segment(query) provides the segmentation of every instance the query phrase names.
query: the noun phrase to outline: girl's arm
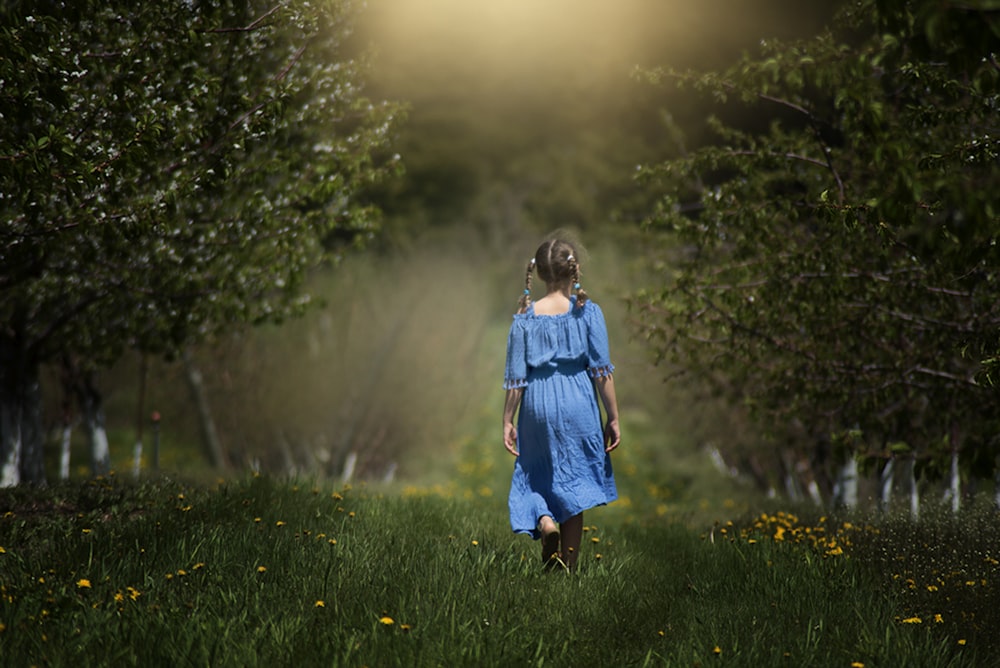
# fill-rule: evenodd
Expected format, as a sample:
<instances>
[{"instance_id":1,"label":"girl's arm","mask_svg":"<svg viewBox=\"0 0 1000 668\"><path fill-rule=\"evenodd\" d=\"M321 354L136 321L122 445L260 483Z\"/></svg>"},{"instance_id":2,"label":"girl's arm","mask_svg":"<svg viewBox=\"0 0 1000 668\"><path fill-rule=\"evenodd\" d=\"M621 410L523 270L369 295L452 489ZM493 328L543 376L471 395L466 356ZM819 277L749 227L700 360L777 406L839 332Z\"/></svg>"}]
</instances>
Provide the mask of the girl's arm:
<instances>
[{"instance_id":1,"label":"girl's arm","mask_svg":"<svg viewBox=\"0 0 1000 668\"><path fill-rule=\"evenodd\" d=\"M618 408L614 384L613 375L609 374L593 379L605 409L607 421L604 428L604 439L606 452L610 452L619 446L621 437L619 422Z\"/></svg>"},{"instance_id":2,"label":"girl's arm","mask_svg":"<svg viewBox=\"0 0 1000 668\"><path fill-rule=\"evenodd\" d=\"M519 452L517 446L517 432L514 422L514 417L518 409L523 394L524 388L507 389L506 393L503 414L503 439L505 448L514 456L518 456Z\"/></svg>"}]
</instances>

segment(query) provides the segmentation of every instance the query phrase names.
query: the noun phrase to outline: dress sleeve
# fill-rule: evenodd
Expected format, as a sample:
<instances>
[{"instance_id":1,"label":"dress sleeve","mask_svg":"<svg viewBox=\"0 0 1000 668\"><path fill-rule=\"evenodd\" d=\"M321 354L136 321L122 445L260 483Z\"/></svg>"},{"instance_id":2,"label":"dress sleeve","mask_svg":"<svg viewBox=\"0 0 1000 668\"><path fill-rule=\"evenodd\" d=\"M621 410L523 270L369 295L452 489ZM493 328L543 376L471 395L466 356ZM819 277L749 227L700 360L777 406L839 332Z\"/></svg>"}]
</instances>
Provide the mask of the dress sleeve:
<instances>
[{"instance_id":1,"label":"dress sleeve","mask_svg":"<svg viewBox=\"0 0 1000 668\"><path fill-rule=\"evenodd\" d=\"M603 312L595 302L588 302L585 307L590 311L588 319L588 372L592 379L611 375L614 371L614 366L611 362L610 357L608 333Z\"/></svg>"},{"instance_id":2,"label":"dress sleeve","mask_svg":"<svg viewBox=\"0 0 1000 668\"><path fill-rule=\"evenodd\" d=\"M515 317L514 321L511 326L508 338L506 357L505 376L503 387L506 390L521 388L527 386L526 335L526 329L524 325L524 319Z\"/></svg>"}]
</instances>

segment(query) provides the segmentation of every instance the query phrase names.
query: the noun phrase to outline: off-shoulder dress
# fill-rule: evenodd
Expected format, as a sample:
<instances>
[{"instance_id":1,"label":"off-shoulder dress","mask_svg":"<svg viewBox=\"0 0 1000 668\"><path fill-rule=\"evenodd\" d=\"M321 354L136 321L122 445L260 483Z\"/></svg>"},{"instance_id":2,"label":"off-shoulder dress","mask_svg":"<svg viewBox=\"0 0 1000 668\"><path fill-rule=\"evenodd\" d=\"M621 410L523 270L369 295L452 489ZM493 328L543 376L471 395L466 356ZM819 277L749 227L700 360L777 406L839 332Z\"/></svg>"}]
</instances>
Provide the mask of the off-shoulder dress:
<instances>
[{"instance_id":1,"label":"off-shoulder dress","mask_svg":"<svg viewBox=\"0 0 1000 668\"><path fill-rule=\"evenodd\" d=\"M574 295L567 313L555 315L536 315L531 305L524 314L515 314L508 336L504 389L523 388L517 426L518 456L515 463L508 503L512 530L539 538L538 521L544 514L561 523L585 510L617 500L617 492L609 454L604 451L603 432L597 393L592 379L613 373L606 323L599 305L589 300L578 306Z\"/></svg>"}]
</instances>

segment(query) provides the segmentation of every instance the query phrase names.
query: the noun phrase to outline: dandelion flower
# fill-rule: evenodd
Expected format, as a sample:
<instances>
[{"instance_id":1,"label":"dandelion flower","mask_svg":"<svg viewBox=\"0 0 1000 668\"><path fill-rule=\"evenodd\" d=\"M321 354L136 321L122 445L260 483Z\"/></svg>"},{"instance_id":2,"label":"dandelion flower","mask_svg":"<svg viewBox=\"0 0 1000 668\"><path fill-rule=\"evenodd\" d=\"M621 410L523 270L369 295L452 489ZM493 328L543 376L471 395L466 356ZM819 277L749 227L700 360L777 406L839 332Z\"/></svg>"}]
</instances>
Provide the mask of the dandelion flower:
<instances>
[{"instance_id":1,"label":"dandelion flower","mask_svg":"<svg viewBox=\"0 0 1000 668\"><path fill-rule=\"evenodd\" d=\"M474 546L478 546L478 544L479 544L477 540L472 540L471 543Z\"/></svg>"},{"instance_id":2,"label":"dandelion flower","mask_svg":"<svg viewBox=\"0 0 1000 668\"><path fill-rule=\"evenodd\" d=\"M715 646L712 651L716 655L721 655L722 651L721 647L717 646Z\"/></svg>"},{"instance_id":3,"label":"dandelion flower","mask_svg":"<svg viewBox=\"0 0 1000 668\"><path fill-rule=\"evenodd\" d=\"M314 607L319 608L324 608L325 604L323 600L317 600Z\"/></svg>"},{"instance_id":4,"label":"dandelion flower","mask_svg":"<svg viewBox=\"0 0 1000 668\"><path fill-rule=\"evenodd\" d=\"M851 663L851 668L864 668L865 664L862 662L857 662L857 661Z\"/></svg>"},{"instance_id":5,"label":"dandelion flower","mask_svg":"<svg viewBox=\"0 0 1000 668\"><path fill-rule=\"evenodd\" d=\"M262 565L257 567L257 571L258 573L262 573L266 572L267 568L264 566Z\"/></svg>"},{"instance_id":6,"label":"dandelion flower","mask_svg":"<svg viewBox=\"0 0 1000 668\"><path fill-rule=\"evenodd\" d=\"M279 527L285 526L286 523L283 521L279 520L277 521L276 522L276 526Z\"/></svg>"},{"instance_id":7,"label":"dandelion flower","mask_svg":"<svg viewBox=\"0 0 1000 668\"><path fill-rule=\"evenodd\" d=\"M918 616L913 616L902 620L902 623L911 624L918 624L922 623L922 619Z\"/></svg>"},{"instance_id":8,"label":"dandelion flower","mask_svg":"<svg viewBox=\"0 0 1000 668\"><path fill-rule=\"evenodd\" d=\"M936 623L943 623L943 618L942 614L938 613L937 612L934 616L933 621Z\"/></svg>"},{"instance_id":9,"label":"dandelion flower","mask_svg":"<svg viewBox=\"0 0 1000 668\"><path fill-rule=\"evenodd\" d=\"M141 594L141 592L133 587L129 586L127 590L129 594L129 598L134 601L138 599Z\"/></svg>"},{"instance_id":10,"label":"dandelion flower","mask_svg":"<svg viewBox=\"0 0 1000 668\"><path fill-rule=\"evenodd\" d=\"M335 545L337 544L337 540L333 538L332 538L327 541L330 545Z\"/></svg>"},{"instance_id":11,"label":"dandelion flower","mask_svg":"<svg viewBox=\"0 0 1000 668\"><path fill-rule=\"evenodd\" d=\"M965 644L967 643L966 639L962 638L957 640L957 644L961 646L967 645Z\"/></svg>"},{"instance_id":12,"label":"dandelion flower","mask_svg":"<svg viewBox=\"0 0 1000 668\"><path fill-rule=\"evenodd\" d=\"M259 523L262 521L260 517L255 517L254 520L255 523Z\"/></svg>"},{"instance_id":13,"label":"dandelion flower","mask_svg":"<svg viewBox=\"0 0 1000 668\"><path fill-rule=\"evenodd\" d=\"M411 625L407 624L401 624L400 627L401 631L405 632L409 632L412 628Z\"/></svg>"},{"instance_id":14,"label":"dandelion flower","mask_svg":"<svg viewBox=\"0 0 1000 668\"><path fill-rule=\"evenodd\" d=\"M6 551L1 545L0 547L0 554L5 554L6 552Z\"/></svg>"},{"instance_id":15,"label":"dandelion flower","mask_svg":"<svg viewBox=\"0 0 1000 668\"><path fill-rule=\"evenodd\" d=\"M382 616L379 620L380 623L387 626L392 625L395 623L393 619L391 617L387 616Z\"/></svg>"},{"instance_id":16,"label":"dandelion flower","mask_svg":"<svg viewBox=\"0 0 1000 668\"><path fill-rule=\"evenodd\" d=\"M80 531L84 534L89 534L93 531L92 530L88 528L85 528Z\"/></svg>"},{"instance_id":17,"label":"dandelion flower","mask_svg":"<svg viewBox=\"0 0 1000 668\"><path fill-rule=\"evenodd\" d=\"M81 579L77 581L76 586L79 588L91 588L91 583L89 579Z\"/></svg>"},{"instance_id":18,"label":"dandelion flower","mask_svg":"<svg viewBox=\"0 0 1000 668\"><path fill-rule=\"evenodd\" d=\"M124 594L120 591L119 591L114 594L114 600L119 603L124 601L126 599L125 598Z\"/></svg>"},{"instance_id":19,"label":"dandelion flower","mask_svg":"<svg viewBox=\"0 0 1000 668\"><path fill-rule=\"evenodd\" d=\"M197 562L192 568L192 570L199 570L203 568L204 568L205 564L202 562Z\"/></svg>"},{"instance_id":20,"label":"dandelion flower","mask_svg":"<svg viewBox=\"0 0 1000 668\"><path fill-rule=\"evenodd\" d=\"M598 543L600 542L600 538L598 537L592 537L591 540L592 543Z\"/></svg>"},{"instance_id":21,"label":"dandelion flower","mask_svg":"<svg viewBox=\"0 0 1000 668\"><path fill-rule=\"evenodd\" d=\"M355 512L353 511L351 511L348 513L348 517L353 518L355 517Z\"/></svg>"}]
</instances>

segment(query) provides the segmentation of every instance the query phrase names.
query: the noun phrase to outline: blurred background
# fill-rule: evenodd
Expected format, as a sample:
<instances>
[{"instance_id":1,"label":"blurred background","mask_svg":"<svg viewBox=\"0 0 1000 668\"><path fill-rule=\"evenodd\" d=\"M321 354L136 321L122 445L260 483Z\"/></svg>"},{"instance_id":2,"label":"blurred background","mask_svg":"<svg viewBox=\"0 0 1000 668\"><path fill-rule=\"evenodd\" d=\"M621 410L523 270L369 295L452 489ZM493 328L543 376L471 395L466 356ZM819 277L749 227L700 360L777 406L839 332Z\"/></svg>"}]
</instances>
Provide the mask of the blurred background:
<instances>
[{"instance_id":1,"label":"blurred background","mask_svg":"<svg viewBox=\"0 0 1000 668\"><path fill-rule=\"evenodd\" d=\"M504 505L511 464L499 437L506 330L522 287L524 266L542 237L556 229L570 229L587 249L583 283L608 316L625 439L614 460L624 499L616 512L636 510L663 515L688 507L713 486L728 485L724 503L737 503L746 486L730 478L714 454L713 441L748 438L742 417L720 409L688 383L668 383L630 326L627 297L644 285L644 269L651 261L641 227L650 199L632 180L637 166L675 154L679 146L664 130L664 113L695 129L685 140L694 143L704 110L692 99L672 98L635 76L636 68L657 66L704 69L722 65L766 39L812 35L827 21L831 3L784 0L557 0L492 3L464 0L371 0L355 35L355 50L371 54L370 96L406 102L409 114L396 142L406 173L371 196L384 212L383 229L364 254L346 257L313 275L310 291L319 305L302 318L281 325L233 332L195 350L191 363L129 358L102 376L114 468L130 469L136 435L143 427L150 457L150 412L160 412L160 465L166 470L196 473L208 464L199 409L209 409L228 470L254 469L320 478L401 482L409 493L493 497ZM203 379L200 405L188 379L193 367ZM144 403L138 406L141 373L145 373ZM82 440L78 462L88 462Z\"/></svg>"}]
</instances>

